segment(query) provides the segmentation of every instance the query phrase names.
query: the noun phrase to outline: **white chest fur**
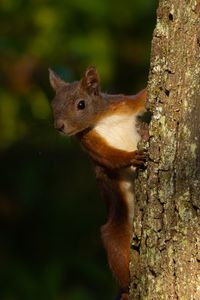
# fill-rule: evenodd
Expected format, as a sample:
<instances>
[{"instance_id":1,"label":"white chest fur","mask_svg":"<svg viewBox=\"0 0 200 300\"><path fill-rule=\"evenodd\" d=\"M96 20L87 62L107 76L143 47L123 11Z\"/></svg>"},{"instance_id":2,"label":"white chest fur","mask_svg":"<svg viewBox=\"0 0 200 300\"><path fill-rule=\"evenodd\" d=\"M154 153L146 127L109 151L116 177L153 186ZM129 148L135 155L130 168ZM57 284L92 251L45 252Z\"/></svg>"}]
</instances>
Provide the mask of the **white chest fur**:
<instances>
[{"instance_id":1,"label":"white chest fur","mask_svg":"<svg viewBox=\"0 0 200 300\"><path fill-rule=\"evenodd\" d=\"M140 137L137 131L136 124L136 120L137 114L129 115L121 114L119 115L114 115L107 117L103 119L96 125L95 129L97 133L105 139L108 145L113 147L117 149L129 152L137 150L137 144L140 139ZM135 167L130 167L120 170L120 188L125 197L128 206L129 214L129 219L131 223L134 212L134 187Z\"/></svg>"},{"instance_id":2,"label":"white chest fur","mask_svg":"<svg viewBox=\"0 0 200 300\"><path fill-rule=\"evenodd\" d=\"M96 132L105 139L109 146L111 146L120 150L128 151L129 152L133 151L137 149L137 144L140 139L140 137L137 131L136 126L136 114L130 115L124 114L116 115L118 114L106 117L97 123L96 127L95 128Z\"/></svg>"}]
</instances>

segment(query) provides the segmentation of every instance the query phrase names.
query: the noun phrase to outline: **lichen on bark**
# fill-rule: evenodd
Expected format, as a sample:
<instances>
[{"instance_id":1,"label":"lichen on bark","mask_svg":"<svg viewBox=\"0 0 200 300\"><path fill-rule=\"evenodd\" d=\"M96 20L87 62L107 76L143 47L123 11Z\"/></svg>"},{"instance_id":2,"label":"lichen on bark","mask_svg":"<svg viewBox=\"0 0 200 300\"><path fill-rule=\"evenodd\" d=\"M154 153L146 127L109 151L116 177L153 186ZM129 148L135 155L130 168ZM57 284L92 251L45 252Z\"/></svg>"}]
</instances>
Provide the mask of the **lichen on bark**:
<instances>
[{"instance_id":1,"label":"lichen on bark","mask_svg":"<svg viewBox=\"0 0 200 300\"><path fill-rule=\"evenodd\" d=\"M154 300L169 299L188 300L200 300L200 0L160 0L157 12L157 23L153 37L148 89L148 107L153 114L149 129L149 142L142 142L140 146L148 149L149 159L146 171L139 171L136 187L136 210L133 225L133 236L130 269L131 277L130 300Z\"/></svg>"}]
</instances>

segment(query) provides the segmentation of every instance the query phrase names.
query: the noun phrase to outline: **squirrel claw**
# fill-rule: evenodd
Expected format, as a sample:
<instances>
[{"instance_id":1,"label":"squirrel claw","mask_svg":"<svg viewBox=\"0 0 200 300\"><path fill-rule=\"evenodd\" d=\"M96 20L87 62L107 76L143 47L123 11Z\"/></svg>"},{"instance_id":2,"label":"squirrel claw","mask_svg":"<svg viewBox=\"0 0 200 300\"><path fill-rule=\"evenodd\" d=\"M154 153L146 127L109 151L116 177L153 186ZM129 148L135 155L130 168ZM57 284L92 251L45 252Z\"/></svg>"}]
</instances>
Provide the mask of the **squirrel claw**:
<instances>
[{"instance_id":1,"label":"squirrel claw","mask_svg":"<svg viewBox=\"0 0 200 300\"><path fill-rule=\"evenodd\" d=\"M134 150L133 156L134 154L132 161L131 161L133 166L138 167L144 167L148 157L146 151L142 150L136 150L135 152Z\"/></svg>"}]
</instances>

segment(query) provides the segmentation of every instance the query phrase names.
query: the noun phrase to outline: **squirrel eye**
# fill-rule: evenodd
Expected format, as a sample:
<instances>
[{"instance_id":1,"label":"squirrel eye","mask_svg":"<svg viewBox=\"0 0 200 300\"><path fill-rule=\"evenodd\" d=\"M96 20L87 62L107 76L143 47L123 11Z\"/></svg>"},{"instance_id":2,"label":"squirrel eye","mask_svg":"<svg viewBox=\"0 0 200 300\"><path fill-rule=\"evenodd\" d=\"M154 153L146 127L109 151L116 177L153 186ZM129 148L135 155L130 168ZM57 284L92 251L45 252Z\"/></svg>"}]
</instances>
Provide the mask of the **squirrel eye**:
<instances>
[{"instance_id":1,"label":"squirrel eye","mask_svg":"<svg viewBox=\"0 0 200 300\"><path fill-rule=\"evenodd\" d=\"M79 110L83 110L85 107L85 101L84 100L80 100L78 103L77 107Z\"/></svg>"}]
</instances>

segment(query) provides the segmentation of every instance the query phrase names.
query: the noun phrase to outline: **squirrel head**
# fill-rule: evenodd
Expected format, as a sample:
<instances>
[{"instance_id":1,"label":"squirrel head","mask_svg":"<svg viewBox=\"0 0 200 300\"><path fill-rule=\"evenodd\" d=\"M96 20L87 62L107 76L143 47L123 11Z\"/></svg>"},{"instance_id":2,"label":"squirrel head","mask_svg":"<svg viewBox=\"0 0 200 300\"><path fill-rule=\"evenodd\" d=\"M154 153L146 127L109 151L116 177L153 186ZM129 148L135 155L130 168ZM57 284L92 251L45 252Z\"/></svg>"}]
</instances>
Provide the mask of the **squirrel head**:
<instances>
[{"instance_id":1,"label":"squirrel head","mask_svg":"<svg viewBox=\"0 0 200 300\"><path fill-rule=\"evenodd\" d=\"M73 83L68 83L62 80L56 73L49 69L49 75L50 83L56 94L52 102L52 107L54 118L54 127L60 131L68 135L74 135L83 131L89 129L93 127L98 116L100 112L104 110L105 104L105 100L102 96L100 90L100 79L97 71L94 66L89 66L86 71L81 80Z\"/></svg>"}]
</instances>

